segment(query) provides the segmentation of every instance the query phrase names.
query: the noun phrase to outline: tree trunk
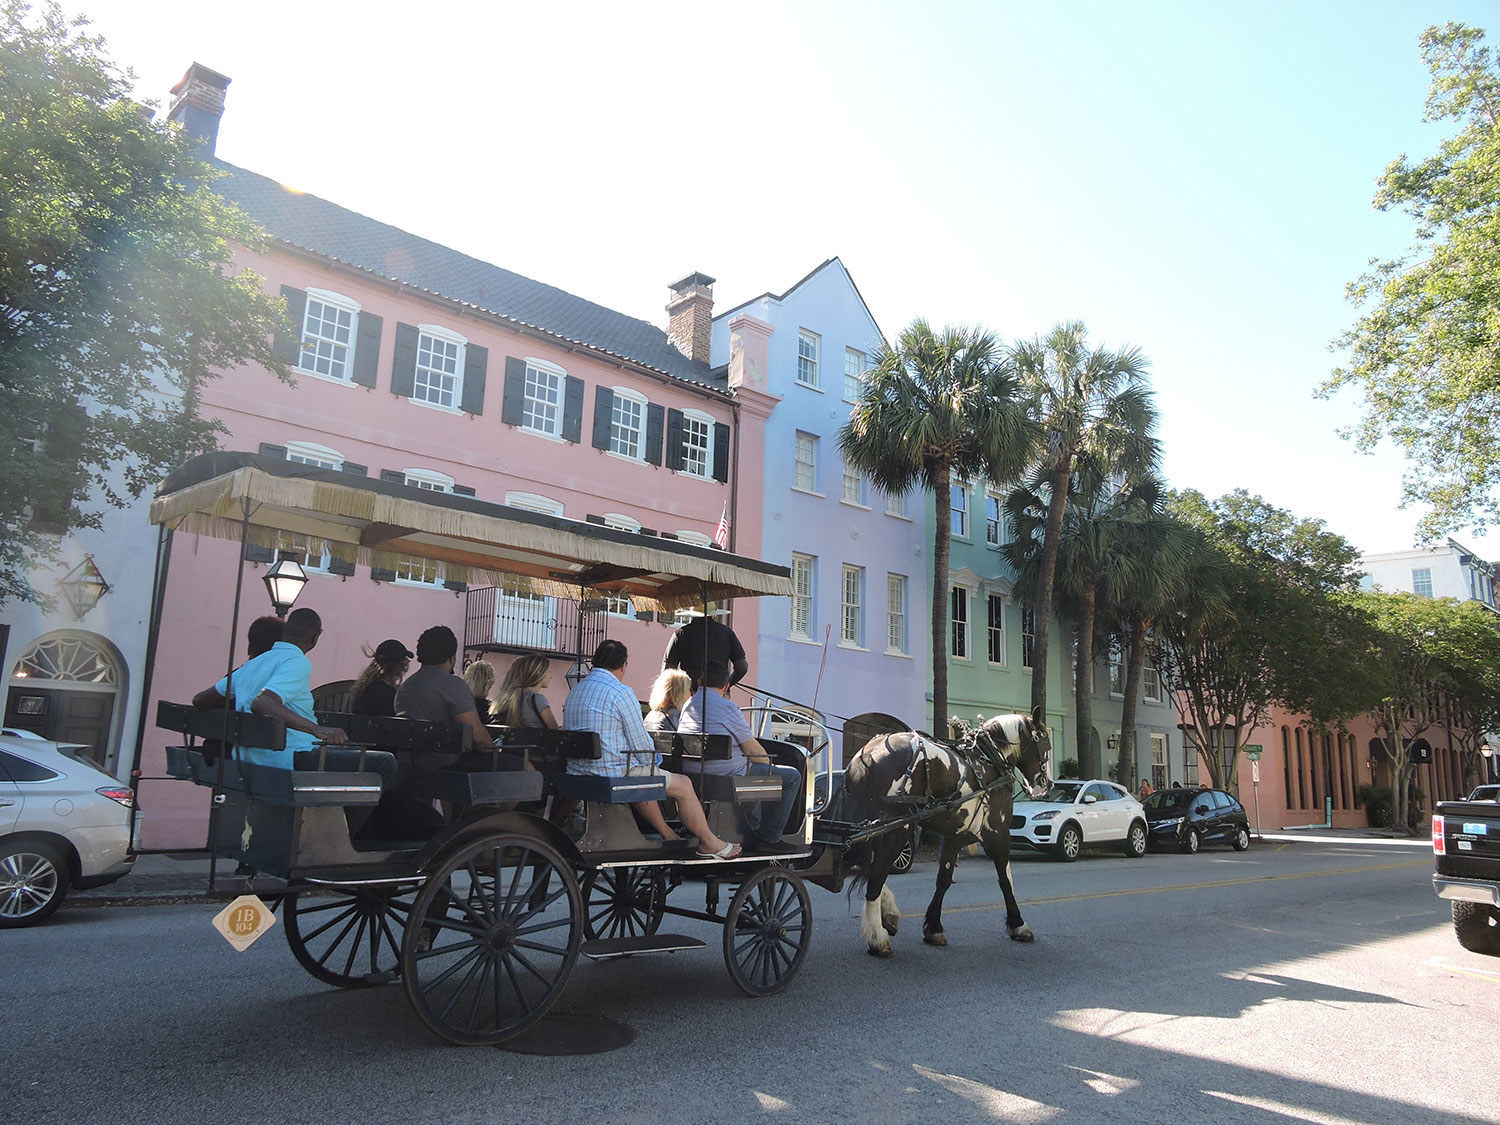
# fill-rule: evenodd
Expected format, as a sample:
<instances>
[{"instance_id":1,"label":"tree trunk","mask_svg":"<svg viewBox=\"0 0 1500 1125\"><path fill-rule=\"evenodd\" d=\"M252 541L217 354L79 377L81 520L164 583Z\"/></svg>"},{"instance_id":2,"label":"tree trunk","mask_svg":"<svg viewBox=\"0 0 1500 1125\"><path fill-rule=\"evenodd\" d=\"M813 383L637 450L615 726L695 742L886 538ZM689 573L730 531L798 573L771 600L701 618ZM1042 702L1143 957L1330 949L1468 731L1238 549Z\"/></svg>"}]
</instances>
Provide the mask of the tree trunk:
<instances>
[{"instance_id":1,"label":"tree trunk","mask_svg":"<svg viewBox=\"0 0 1500 1125\"><path fill-rule=\"evenodd\" d=\"M1077 656L1074 668L1075 682L1075 702L1078 749L1077 755L1083 777L1102 777L1102 762L1095 762L1093 755L1092 691L1091 676L1093 665L1093 640L1096 612L1096 591L1091 586L1081 594L1077 626Z\"/></svg>"},{"instance_id":2,"label":"tree trunk","mask_svg":"<svg viewBox=\"0 0 1500 1125\"><path fill-rule=\"evenodd\" d=\"M950 467L944 463L937 469L935 495L936 522L933 559L933 579L931 625L933 692L933 731L940 738L950 738L948 707L948 615L950 540L951 526Z\"/></svg>"},{"instance_id":3,"label":"tree trunk","mask_svg":"<svg viewBox=\"0 0 1500 1125\"><path fill-rule=\"evenodd\" d=\"M1040 714L1045 722L1047 698L1047 668L1054 581L1070 476L1067 457L1062 468L1053 470L1050 482L1051 494L1048 498L1048 514L1036 588L1033 601L1034 628L1031 700L1033 711L1040 709Z\"/></svg>"},{"instance_id":4,"label":"tree trunk","mask_svg":"<svg viewBox=\"0 0 1500 1125\"><path fill-rule=\"evenodd\" d=\"M1135 735L1137 708L1144 662L1148 624L1144 618L1134 617L1131 622L1131 634L1127 656L1126 674L1122 707L1119 752L1117 767L1117 780L1133 792L1136 790L1135 767L1136 762Z\"/></svg>"}]
</instances>

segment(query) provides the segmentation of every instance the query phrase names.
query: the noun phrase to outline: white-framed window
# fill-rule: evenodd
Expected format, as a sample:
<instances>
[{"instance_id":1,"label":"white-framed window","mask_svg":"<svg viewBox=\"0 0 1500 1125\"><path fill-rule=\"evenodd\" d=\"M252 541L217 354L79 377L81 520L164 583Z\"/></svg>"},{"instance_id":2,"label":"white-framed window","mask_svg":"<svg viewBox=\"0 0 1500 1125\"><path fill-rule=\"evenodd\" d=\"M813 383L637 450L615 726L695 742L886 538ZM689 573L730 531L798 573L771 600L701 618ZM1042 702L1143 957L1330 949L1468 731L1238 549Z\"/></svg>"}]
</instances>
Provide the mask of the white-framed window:
<instances>
[{"instance_id":1,"label":"white-framed window","mask_svg":"<svg viewBox=\"0 0 1500 1125\"><path fill-rule=\"evenodd\" d=\"M841 643L858 647L863 645L864 613L863 609L865 569L845 563L842 568L841 625Z\"/></svg>"},{"instance_id":2,"label":"white-framed window","mask_svg":"<svg viewBox=\"0 0 1500 1125\"><path fill-rule=\"evenodd\" d=\"M887 652L893 654L907 654L907 614L906 610L907 590L907 576L887 573Z\"/></svg>"},{"instance_id":3,"label":"white-framed window","mask_svg":"<svg viewBox=\"0 0 1500 1125\"><path fill-rule=\"evenodd\" d=\"M504 505L523 510L561 517L564 513L564 503L541 495L516 491L506 491Z\"/></svg>"},{"instance_id":4,"label":"white-framed window","mask_svg":"<svg viewBox=\"0 0 1500 1125\"><path fill-rule=\"evenodd\" d=\"M452 493L455 482L452 477L436 471L417 468L409 468L404 470L405 484L410 487L438 492Z\"/></svg>"},{"instance_id":5,"label":"white-framed window","mask_svg":"<svg viewBox=\"0 0 1500 1125\"><path fill-rule=\"evenodd\" d=\"M820 336L802 328L799 332L798 343L798 355L796 381L800 384L815 388L819 386L819 370Z\"/></svg>"},{"instance_id":6,"label":"white-framed window","mask_svg":"<svg viewBox=\"0 0 1500 1125\"><path fill-rule=\"evenodd\" d=\"M1022 607L1021 615L1022 667L1028 669L1033 668L1035 633L1035 619L1034 610L1027 607Z\"/></svg>"},{"instance_id":7,"label":"white-framed window","mask_svg":"<svg viewBox=\"0 0 1500 1125\"><path fill-rule=\"evenodd\" d=\"M615 513L604 513L602 517L605 526L618 530L637 533L641 530L641 522L627 515Z\"/></svg>"},{"instance_id":8,"label":"white-framed window","mask_svg":"<svg viewBox=\"0 0 1500 1125\"><path fill-rule=\"evenodd\" d=\"M968 487L967 482L950 483L950 513L951 533L953 537L967 538L969 533Z\"/></svg>"},{"instance_id":9,"label":"white-framed window","mask_svg":"<svg viewBox=\"0 0 1500 1125\"><path fill-rule=\"evenodd\" d=\"M294 560L306 570L310 572L326 573L331 559L330 553L323 540L309 536L286 531L279 531L274 550L276 558L289 558Z\"/></svg>"},{"instance_id":10,"label":"white-framed window","mask_svg":"<svg viewBox=\"0 0 1500 1125\"><path fill-rule=\"evenodd\" d=\"M344 382L351 381L356 326L360 305L345 296L310 288L307 292L301 346L297 366L300 371Z\"/></svg>"},{"instance_id":11,"label":"white-framed window","mask_svg":"<svg viewBox=\"0 0 1500 1125\"><path fill-rule=\"evenodd\" d=\"M611 420L609 440L609 451L637 461L644 461L644 440L647 403L645 396L632 389L613 387L611 398Z\"/></svg>"},{"instance_id":12,"label":"white-framed window","mask_svg":"<svg viewBox=\"0 0 1500 1125\"><path fill-rule=\"evenodd\" d=\"M444 579L444 569L441 561L403 555L398 557L392 568L395 574L395 583L405 585L418 585L427 587L442 586Z\"/></svg>"},{"instance_id":13,"label":"white-framed window","mask_svg":"<svg viewBox=\"0 0 1500 1125\"><path fill-rule=\"evenodd\" d=\"M1109 658L1110 676L1109 688L1111 695L1121 696L1124 692L1125 686L1125 653L1122 645L1112 645Z\"/></svg>"},{"instance_id":14,"label":"white-framed window","mask_svg":"<svg viewBox=\"0 0 1500 1125\"><path fill-rule=\"evenodd\" d=\"M1149 702L1160 702L1162 697L1160 674L1154 662L1151 647L1148 641L1143 657L1142 678L1144 699Z\"/></svg>"},{"instance_id":15,"label":"white-framed window","mask_svg":"<svg viewBox=\"0 0 1500 1125\"><path fill-rule=\"evenodd\" d=\"M560 439L563 420L566 373L561 367L540 359L527 358L525 376L521 428L534 433Z\"/></svg>"},{"instance_id":16,"label":"white-framed window","mask_svg":"<svg viewBox=\"0 0 1500 1125\"><path fill-rule=\"evenodd\" d=\"M885 492L885 511L887 515L904 519L908 518L907 507L907 492L895 493Z\"/></svg>"},{"instance_id":17,"label":"white-framed window","mask_svg":"<svg viewBox=\"0 0 1500 1125\"><path fill-rule=\"evenodd\" d=\"M1423 568L1413 568L1412 575L1413 592L1418 596L1429 598L1433 596L1432 568Z\"/></svg>"},{"instance_id":18,"label":"white-framed window","mask_svg":"<svg viewBox=\"0 0 1500 1125\"><path fill-rule=\"evenodd\" d=\"M969 609L970 592L965 587L953 585L950 592L950 654L954 659L970 660Z\"/></svg>"},{"instance_id":19,"label":"white-framed window","mask_svg":"<svg viewBox=\"0 0 1500 1125\"><path fill-rule=\"evenodd\" d=\"M1151 758L1151 779L1153 788L1157 790L1165 789L1168 785L1167 772L1167 740L1166 735L1153 732L1150 736Z\"/></svg>"},{"instance_id":20,"label":"white-framed window","mask_svg":"<svg viewBox=\"0 0 1500 1125\"><path fill-rule=\"evenodd\" d=\"M603 603L603 611L611 616L629 618L633 619L634 613L632 605L628 596L620 594L601 594L600 598Z\"/></svg>"},{"instance_id":21,"label":"white-framed window","mask_svg":"<svg viewBox=\"0 0 1500 1125\"><path fill-rule=\"evenodd\" d=\"M714 419L709 415L693 410L683 410L682 437L682 473L704 479L711 479L713 465L713 449Z\"/></svg>"},{"instance_id":22,"label":"white-framed window","mask_svg":"<svg viewBox=\"0 0 1500 1125\"><path fill-rule=\"evenodd\" d=\"M845 461L843 473L843 502L862 507L866 507L866 481L864 476L855 468Z\"/></svg>"},{"instance_id":23,"label":"white-framed window","mask_svg":"<svg viewBox=\"0 0 1500 1125\"><path fill-rule=\"evenodd\" d=\"M344 457L337 451L319 444L299 441L288 441L285 445L287 461L304 464L318 468L337 471L343 469Z\"/></svg>"},{"instance_id":24,"label":"white-framed window","mask_svg":"<svg viewBox=\"0 0 1500 1125\"><path fill-rule=\"evenodd\" d=\"M817 464L819 441L819 436L799 430L795 436L795 458L794 487L802 491L817 492Z\"/></svg>"},{"instance_id":25,"label":"white-framed window","mask_svg":"<svg viewBox=\"0 0 1500 1125\"><path fill-rule=\"evenodd\" d=\"M1004 512L1004 496L993 490L986 490L986 543L991 546L1000 546L1007 542Z\"/></svg>"},{"instance_id":26,"label":"white-framed window","mask_svg":"<svg viewBox=\"0 0 1500 1125\"><path fill-rule=\"evenodd\" d=\"M679 541L693 545L704 547L710 546L712 540L710 536L700 531L694 530L678 530L674 532Z\"/></svg>"},{"instance_id":27,"label":"white-framed window","mask_svg":"<svg viewBox=\"0 0 1500 1125\"><path fill-rule=\"evenodd\" d=\"M856 349L846 347L845 352L844 377L844 397L846 401L857 402L862 395L865 381L866 357L864 353Z\"/></svg>"},{"instance_id":28,"label":"white-framed window","mask_svg":"<svg viewBox=\"0 0 1500 1125\"><path fill-rule=\"evenodd\" d=\"M462 382L466 339L446 329L431 325L420 325L412 400L432 405L457 410L462 398Z\"/></svg>"},{"instance_id":29,"label":"white-framed window","mask_svg":"<svg viewBox=\"0 0 1500 1125\"><path fill-rule=\"evenodd\" d=\"M816 557L793 552L791 567L792 594L791 599L790 634L793 638L811 640L814 623L814 598Z\"/></svg>"},{"instance_id":30,"label":"white-framed window","mask_svg":"<svg viewBox=\"0 0 1500 1125\"><path fill-rule=\"evenodd\" d=\"M1005 596L991 593L987 598L987 638L988 662L997 665L1005 665L1005 641L1004 618Z\"/></svg>"}]
</instances>

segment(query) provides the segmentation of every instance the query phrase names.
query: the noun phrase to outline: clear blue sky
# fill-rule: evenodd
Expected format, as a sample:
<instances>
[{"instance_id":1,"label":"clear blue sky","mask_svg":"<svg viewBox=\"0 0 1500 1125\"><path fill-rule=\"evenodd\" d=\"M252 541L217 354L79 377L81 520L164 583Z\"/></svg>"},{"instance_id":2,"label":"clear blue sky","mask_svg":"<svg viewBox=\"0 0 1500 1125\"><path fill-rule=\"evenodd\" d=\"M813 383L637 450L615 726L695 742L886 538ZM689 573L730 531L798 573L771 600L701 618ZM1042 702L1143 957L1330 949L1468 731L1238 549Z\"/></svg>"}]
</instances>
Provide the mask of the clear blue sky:
<instances>
[{"instance_id":1,"label":"clear blue sky","mask_svg":"<svg viewBox=\"0 0 1500 1125\"><path fill-rule=\"evenodd\" d=\"M1362 458L1334 432L1358 416L1354 395L1319 403L1311 392L1337 361L1328 344L1354 317L1342 291L1369 257L1394 254L1410 239L1409 221L1370 208L1376 177L1398 153L1426 154L1441 134L1420 122L1428 79L1416 49L1423 27L1452 19L1486 28L1494 4L1409 2L928 4L862 3L665 4L237 3L186 6L179 0L67 0L68 11L89 14L116 60L138 72L140 97L159 100L193 60L232 77L218 151L227 160L660 325L667 283L695 269L716 276L719 307L789 285L826 257L841 256L889 337L918 314L936 323L980 323L1007 339L1035 335L1061 319L1083 319L1102 346L1139 345L1152 360L1170 482L1214 495L1242 486L1301 516L1319 517L1368 552L1409 546L1417 513L1398 510L1401 461L1393 452Z\"/></svg>"}]
</instances>

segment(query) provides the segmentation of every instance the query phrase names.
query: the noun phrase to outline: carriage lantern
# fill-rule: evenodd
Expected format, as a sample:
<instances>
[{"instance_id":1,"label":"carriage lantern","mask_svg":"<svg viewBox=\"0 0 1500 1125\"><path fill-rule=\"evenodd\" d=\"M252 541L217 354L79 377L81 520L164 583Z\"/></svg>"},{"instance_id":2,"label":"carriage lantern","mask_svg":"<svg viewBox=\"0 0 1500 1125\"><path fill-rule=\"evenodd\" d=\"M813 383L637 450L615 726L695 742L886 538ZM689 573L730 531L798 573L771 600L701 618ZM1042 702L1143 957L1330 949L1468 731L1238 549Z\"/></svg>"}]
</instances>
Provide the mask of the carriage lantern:
<instances>
[{"instance_id":1,"label":"carriage lantern","mask_svg":"<svg viewBox=\"0 0 1500 1125\"><path fill-rule=\"evenodd\" d=\"M280 558L263 577L276 616L285 618L309 578L294 559Z\"/></svg>"}]
</instances>

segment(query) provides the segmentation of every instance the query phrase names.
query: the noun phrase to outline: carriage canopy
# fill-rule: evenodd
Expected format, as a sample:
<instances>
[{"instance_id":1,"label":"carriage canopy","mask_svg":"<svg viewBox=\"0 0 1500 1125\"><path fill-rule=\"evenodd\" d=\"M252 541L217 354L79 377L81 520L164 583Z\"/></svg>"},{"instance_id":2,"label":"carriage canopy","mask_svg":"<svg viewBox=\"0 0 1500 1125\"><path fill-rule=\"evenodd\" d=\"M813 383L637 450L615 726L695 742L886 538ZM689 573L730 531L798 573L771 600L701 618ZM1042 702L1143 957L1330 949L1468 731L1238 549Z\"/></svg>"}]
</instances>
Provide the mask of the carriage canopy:
<instances>
[{"instance_id":1,"label":"carriage canopy","mask_svg":"<svg viewBox=\"0 0 1500 1125\"><path fill-rule=\"evenodd\" d=\"M151 503L150 520L173 530L277 548L290 533L309 549L372 567L392 568L402 556L442 561L451 580L523 587L533 592L575 599L605 594L629 596L636 609L667 613L711 600L792 593L788 568L665 537L525 511L464 495L434 492L249 453L217 452L197 456L168 475Z\"/></svg>"}]
</instances>

